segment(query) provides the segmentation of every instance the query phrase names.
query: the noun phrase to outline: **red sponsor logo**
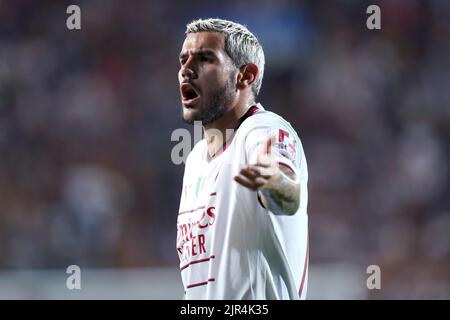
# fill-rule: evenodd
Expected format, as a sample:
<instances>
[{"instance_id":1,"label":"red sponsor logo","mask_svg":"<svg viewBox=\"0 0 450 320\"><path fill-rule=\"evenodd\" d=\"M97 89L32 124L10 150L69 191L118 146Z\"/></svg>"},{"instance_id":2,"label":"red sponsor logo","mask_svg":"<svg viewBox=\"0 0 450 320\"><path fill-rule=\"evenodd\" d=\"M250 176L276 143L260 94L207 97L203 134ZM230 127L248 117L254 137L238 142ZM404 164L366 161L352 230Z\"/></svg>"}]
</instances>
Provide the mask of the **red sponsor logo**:
<instances>
[{"instance_id":1,"label":"red sponsor logo","mask_svg":"<svg viewBox=\"0 0 450 320\"><path fill-rule=\"evenodd\" d=\"M211 207L204 211L203 212L202 217L198 223L198 227L201 229L207 228L207 227L212 225L215 221L216 216L215 215L212 211L216 208L215 207Z\"/></svg>"},{"instance_id":2,"label":"red sponsor logo","mask_svg":"<svg viewBox=\"0 0 450 320\"><path fill-rule=\"evenodd\" d=\"M178 254L181 261L184 261L191 257L199 255L206 253L206 238L205 233L208 227L213 225L216 219L215 206L211 206L204 210L199 220L194 222L190 222L181 224L178 224L177 247Z\"/></svg>"}]
</instances>

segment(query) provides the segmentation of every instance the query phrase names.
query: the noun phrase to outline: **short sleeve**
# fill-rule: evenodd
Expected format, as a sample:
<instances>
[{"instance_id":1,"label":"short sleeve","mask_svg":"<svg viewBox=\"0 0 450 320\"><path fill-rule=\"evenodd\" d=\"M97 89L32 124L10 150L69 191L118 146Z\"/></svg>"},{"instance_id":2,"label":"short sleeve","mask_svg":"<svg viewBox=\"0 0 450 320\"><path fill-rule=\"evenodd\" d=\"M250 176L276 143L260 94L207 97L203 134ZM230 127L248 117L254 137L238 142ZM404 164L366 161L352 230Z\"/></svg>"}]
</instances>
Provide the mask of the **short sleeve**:
<instances>
[{"instance_id":1,"label":"short sleeve","mask_svg":"<svg viewBox=\"0 0 450 320\"><path fill-rule=\"evenodd\" d=\"M285 125L279 124L278 126L275 124L270 126L260 127L254 129L249 132L246 139L246 150L248 162L250 164L255 164L257 160L257 156L262 150L265 141L271 136L275 137L275 142L272 146L272 152L276 157L279 164L287 167L293 171L298 177L300 168L299 141L298 136L292 129Z\"/></svg>"}]
</instances>

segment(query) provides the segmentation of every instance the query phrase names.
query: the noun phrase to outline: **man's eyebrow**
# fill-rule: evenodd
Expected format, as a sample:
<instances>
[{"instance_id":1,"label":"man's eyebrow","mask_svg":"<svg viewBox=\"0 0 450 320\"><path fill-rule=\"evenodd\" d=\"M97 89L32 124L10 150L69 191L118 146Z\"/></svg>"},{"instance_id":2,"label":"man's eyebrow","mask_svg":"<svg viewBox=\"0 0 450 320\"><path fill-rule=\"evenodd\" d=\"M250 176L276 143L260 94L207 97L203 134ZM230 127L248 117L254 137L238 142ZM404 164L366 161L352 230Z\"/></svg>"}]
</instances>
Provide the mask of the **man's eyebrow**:
<instances>
[{"instance_id":1,"label":"man's eyebrow","mask_svg":"<svg viewBox=\"0 0 450 320\"><path fill-rule=\"evenodd\" d=\"M215 56L215 52L211 50L207 49L198 49L200 50L196 50L192 51L192 54L195 55L200 55L204 56L206 55L211 56ZM184 58L189 54L185 52L182 52L179 54L179 58L180 60Z\"/></svg>"},{"instance_id":2,"label":"man's eyebrow","mask_svg":"<svg viewBox=\"0 0 450 320\"><path fill-rule=\"evenodd\" d=\"M213 50L207 49L201 49L196 52L195 53L195 54L202 55L210 55L215 56L215 52Z\"/></svg>"}]
</instances>

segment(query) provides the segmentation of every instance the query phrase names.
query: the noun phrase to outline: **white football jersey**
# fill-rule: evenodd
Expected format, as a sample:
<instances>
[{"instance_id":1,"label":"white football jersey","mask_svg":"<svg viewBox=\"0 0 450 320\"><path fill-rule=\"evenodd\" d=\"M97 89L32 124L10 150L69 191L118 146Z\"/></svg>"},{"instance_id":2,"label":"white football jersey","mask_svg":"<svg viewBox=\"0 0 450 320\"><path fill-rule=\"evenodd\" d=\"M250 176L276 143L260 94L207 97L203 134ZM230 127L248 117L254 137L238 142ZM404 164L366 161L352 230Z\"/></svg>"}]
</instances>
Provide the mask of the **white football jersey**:
<instances>
[{"instance_id":1,"label":"white football jersey","mask_svg":"<svg viewBox=\"0 0 450 320\"><path fill-rule=\"evenodd\" d=\"M207 146L205 139L197 143L186 161L182 193L178 217L177 248L180 261L181 275L185 291L185 299L306 299L308 266L308 224L307 209L308 195L307 191L308 169L302 145L297 134L290 124L281 117L266 110L259 104L249 109L231 141L213 159L208 159ZM269 135L276 133L276 141L271 148L281 165L287 166L293 170L300 182L300 207L294 215L278 215L264 208L258 198L257 192L247 188L234 181L242 166L255 163L258 152Z\"/></svg>"}]
</instances>

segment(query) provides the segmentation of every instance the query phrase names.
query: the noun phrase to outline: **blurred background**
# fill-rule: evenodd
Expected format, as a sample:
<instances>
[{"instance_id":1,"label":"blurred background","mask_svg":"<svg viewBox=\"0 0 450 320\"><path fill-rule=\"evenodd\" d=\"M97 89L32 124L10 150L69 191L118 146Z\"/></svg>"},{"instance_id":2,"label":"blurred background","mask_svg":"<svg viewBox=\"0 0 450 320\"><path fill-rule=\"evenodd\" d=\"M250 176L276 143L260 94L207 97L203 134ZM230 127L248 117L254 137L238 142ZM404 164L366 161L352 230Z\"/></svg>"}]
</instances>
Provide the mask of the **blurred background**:
<instances>
[{"instance_id":1,"label":"blurred background","mask_svg":"<svg viewBox=\"0 0 450 320\"><path fill-rule=\"evenodd\" d=\"M450 2L407 0L384 1L270 1L232 0L220 5L204 0L171 2L160 0L113 1L0 0L0 298L108 298L179 299L182 295L176 248L176 222L184 167L171 162L171 133L178 128L193 129L182 122L177 76L179 56L186 24L196 18L219 17L243 23L258 36L265 50L267 64L259 102L291 122L301 137L309 167L310 266L309 299L450 299ZM81 293L65 290L66 268L74 263L84 269ZM66 7L74 3L81 7L81 31L66 29ZM380 5L382 30L367 30L367 8L371 3ZM367 290L367 266L378 265L381 269L381 290Z\"/></svg>"}]
</instances>

